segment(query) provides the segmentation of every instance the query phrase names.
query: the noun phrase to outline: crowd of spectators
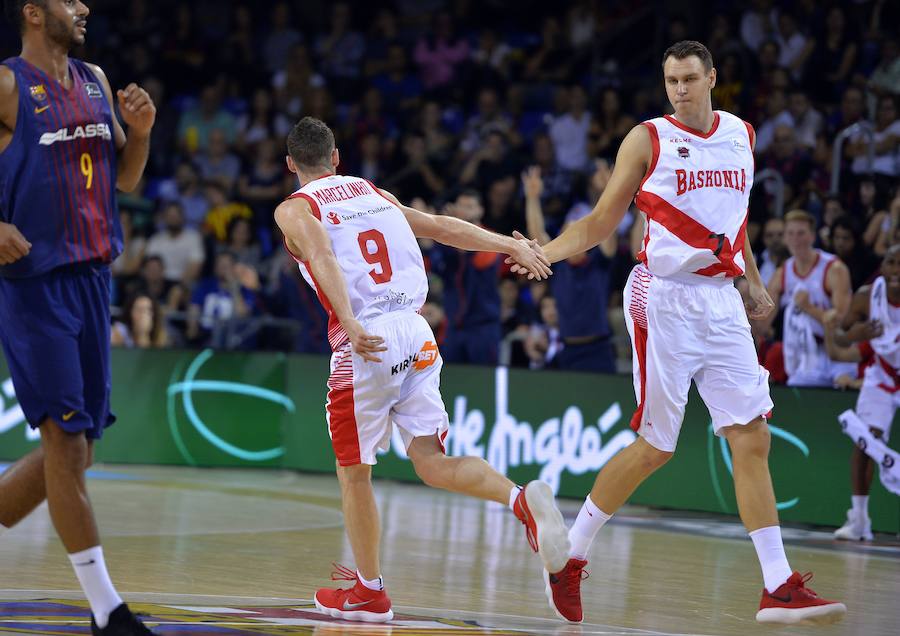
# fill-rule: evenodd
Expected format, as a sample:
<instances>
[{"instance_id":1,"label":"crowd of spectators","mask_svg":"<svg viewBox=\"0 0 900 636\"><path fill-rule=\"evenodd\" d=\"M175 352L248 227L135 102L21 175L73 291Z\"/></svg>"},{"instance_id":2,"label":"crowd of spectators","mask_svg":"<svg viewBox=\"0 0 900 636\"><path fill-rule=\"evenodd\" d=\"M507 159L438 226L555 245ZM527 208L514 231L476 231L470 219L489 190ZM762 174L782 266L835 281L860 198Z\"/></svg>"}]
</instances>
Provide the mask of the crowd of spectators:
<instances>
[{"instance_id":1,"label":"crowd of spectators","mask_svg":"<svg viewBox=\"0 0 900 636\"><path fill-rule=\"evenodd\" d=\"M102 65L115 88L136 80L150 92L159 109L146 176L136 193L119 197L127 250L115 264L115 305L121 308L113 342L123 346L212 346L327 352L325 315L284 249L271 215L278 202L298 186L283 164L285 134L302 115L320 117L334 129L342 160L339 172L364 176L422 210L459 216L505 234L516 230L551 237L589 210L602 190L621 140L634 124L669 111L660 71L660 53L675 40L698 39L710 47L718 72L713 106L735 113L756 126L756 171L771 169L783 180L783 210L804 209L816 217L818 246L836 253L850 268L854 289L874 277L880 255L900 234L900 113L900 9L887 0L711 2L698 11L691 3L580 0L560 6L536 1L398 0L384 3L221 0L94 0L86 48L74 54ZM501 257L423 244L432 288L423 312L440 340L447 362L494 363L501 354L512 365L605 370L629 368L630 349L621 316L621 292L641 229L640 215L630 210L612 241L562 266L550 283L530 283L510 275ZM775 180L764 180L753 189L748 230L766 277L786 259ZM832 155L839 132L859 124L840 149L840 188L831 193ZM15 31L7 24L1 41L8 56L19 52Z\"/></svg>"}]
</instances>

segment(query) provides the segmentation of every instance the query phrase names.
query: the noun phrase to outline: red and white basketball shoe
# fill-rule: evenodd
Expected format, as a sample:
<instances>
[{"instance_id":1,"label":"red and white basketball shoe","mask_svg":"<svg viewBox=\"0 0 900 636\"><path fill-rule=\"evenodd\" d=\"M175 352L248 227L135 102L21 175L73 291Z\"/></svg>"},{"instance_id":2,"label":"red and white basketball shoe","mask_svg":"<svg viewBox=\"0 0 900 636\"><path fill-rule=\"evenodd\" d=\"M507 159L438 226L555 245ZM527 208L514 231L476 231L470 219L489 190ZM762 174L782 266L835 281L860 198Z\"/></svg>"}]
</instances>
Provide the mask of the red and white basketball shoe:
<instances>
[{"instance_id":1,"label":"red and white basketball shoe","mask_svg":"<svg viewBox=\"0 0 900 636\"><path fill-rule=\"evenodd\" d=\"M840 621L846 612L846 607L843 603L822 599L812 590L804 585L812 578L812 573L801 574L795 572L778 589L771 593L764 588L756 621L763 623L773 623L790 624L803 623L826 624Z\"/></svg>"},{"instance_id":2,"label":"red and white basketball shoe","mask_svg":"<svg viewBox=\"0 0 900 636\"><path fill-rule=\"evenodd\" d=\"M384 590L376 591L369 589L359 581L355 571L335 563L336 570L332 574L332 580L342 580L355 581L355 585L351 588L344 589L322 588L317 591L314 598L315 605L320 611L333 617L348 620L371 622L383 622L390 621L393 617L393 612L391 608L391 601Z\"/></svg>"},{"instance_id":3,"label":"red and white basketball shoe","mask_svg":"<svg viewBox=\"0 0 900 636\"><path fill-rule=\"evenodd\" d=\"M552 490L545 482L537 480L530 482L521 490L514 503L513 513L526 526L526 537L532 549L540 555L548 572L558 572L564 569L567 563L570 544L567 530L561 513L556 505Z\"/></svg>"},{"instance_id":4,"label":"red and white basketball shoe","mask_svg":"<svg viewBox=\"0 0 900 636\"><path fill-rule=\"evenodd\" d=\"M564 569L556 573L544 572L546 594L551 607L560 618L573 623L580 623L583 619L580 586L582 579L589 577L588 573L584 571L587 561L574 558L570 558Z\"/></svg>"}]
</instances>

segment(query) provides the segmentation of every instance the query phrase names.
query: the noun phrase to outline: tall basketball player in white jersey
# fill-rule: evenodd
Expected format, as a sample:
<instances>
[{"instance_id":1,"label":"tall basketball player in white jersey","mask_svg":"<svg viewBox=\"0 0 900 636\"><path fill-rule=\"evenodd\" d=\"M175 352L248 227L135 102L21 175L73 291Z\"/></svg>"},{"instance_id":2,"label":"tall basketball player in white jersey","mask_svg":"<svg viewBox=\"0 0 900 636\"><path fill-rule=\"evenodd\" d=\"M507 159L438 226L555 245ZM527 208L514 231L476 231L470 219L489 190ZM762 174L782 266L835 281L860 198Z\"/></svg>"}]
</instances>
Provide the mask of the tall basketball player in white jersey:
<instances>
[{"instance_id":1,"label":"tall basketball player in white jersey","mask_svg":"<svg viewBox=\"0 0 900 636\"><path fill-rule=\"evenodd\" d=\"M826 312L833 308L841 319L846 315L851 299L851 284L849 270L835 255L813 247L816 233L816 221L812 215L802 210L792 210L785 215L785 241L791 256L776 272L767 287L773 300L784 308L783 329L783 344L785 367L789 386L833 386L835 378L843 373L855 373L854 365L833 361L829 357L825 348L823 319Z\"/></svg>"},{"instance_id":2,"label":"tall basketball player in white jersey","mask_svg":"<svg viewBox=\"0 0 900 636\"><path fill-rule=\"evenodd\" d=\"M376 451L388 449L395 425L418 475L428 485L506 504L526 526L526 536L548 568L562 569L569 549L566 528L548 485L535 480L521 489L479 457L446 457L443 444L448 430L448 419L438 387L442 362L433 333L419 311L427 295L427 277L416 237L429 238L458 248L508 254L539 280L551 274L548 261L526 241L501 236L456 218L426 214L400 204L394 196L361 178L334 174L340 159L331 130L321 121L306 116L288 135L288 166L302 186L275 210L275 218L285 237L285 246L297 261L304 278L315 289L329 316L328 336L333 350L325 416L336 459L346 528L356 563L356 571L340 566L332 578L356 583L349 589L319 589L314 600L320 611L345 619L379 622L392 619L391 602L384 590L379 561L380 524L371 483L371 466L376 463Z\"/></svg>"},{"instance_id":3,"label":"tall basketball player in white jersey","mask_svg":"<svg viewBox=\"0 0 900 636\"><path fill-rule=\"evenodd\" d=\"M757 620L764 622L833 621L845 614L845 605L821 599L805 585L808 578L792 571L785 556L767 460L771 438L765 418L774 405L769 396L767 372L758 365L747 316L733 278L747 275L753 317L767 315L774 306L761 280L745 233L749 192L753 182L753 128L736 116L711 108L711 91L717 78L708 49L696 41L682 41L667 49L663 58L664 82L675 113L636 125L622 142L609 184L590 215L577 222L543 248L552 263L594 247L614 232L633 198L647 221L639 263L632 272L625 290L626 317L634 351L634 379L638 408L631 422L640 437L604 465L570 532L571 557L563 571L546 573L550 602L564 619L581 621L580 580L591 542L597 532L648 476L668 461L675 449L692 378L709 410L715 432L727 439L732 453L736 496L741 518L751 536L763 570L764 586Z\"/></svg>"},{"instance_id":4,"label":"tall basketball player in white jersey","mask_svg":"<svg viewBox=\"0 0 900 636\"><path fill-rule=\"evenodd\" d=\"M875 361L865 369L862 386L855 409L856 414L877 438L888 441L893 420L900 403L900 244L895 244L887 251L881 266L881 274L872 284L861 287L854 295L848 312L835 338L838 345L854 342L870 347ZM847 511L847 522L835 532L835 538L847 540L872 540L871 522L868 512L868 501L875 465L868 455L855 445L851 457L851 508ZM864 355L855 347L849 351L857 354L847 360L859 361Z\"/></svg>"}]
</instances>

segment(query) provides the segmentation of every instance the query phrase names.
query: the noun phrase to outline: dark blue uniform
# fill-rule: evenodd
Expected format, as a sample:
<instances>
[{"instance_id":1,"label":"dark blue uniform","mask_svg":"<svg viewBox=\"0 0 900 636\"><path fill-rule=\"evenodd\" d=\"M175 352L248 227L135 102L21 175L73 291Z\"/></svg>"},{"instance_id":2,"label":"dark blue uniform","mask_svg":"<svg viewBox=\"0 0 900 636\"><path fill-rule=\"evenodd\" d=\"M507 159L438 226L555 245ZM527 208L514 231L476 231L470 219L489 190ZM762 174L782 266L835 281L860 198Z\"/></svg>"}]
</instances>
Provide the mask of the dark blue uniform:
<instances>
[{"instance_id":1,"label":"dark blue uniform","mask_svg":"<svg viewBox=\"0 0 900 636\"><path fill-rule=\"evenodd\" d=\"M19 97L17 121L10 145L0 154L0 221L14 225L33 246L29 255L12 264L0 267L0 338L20 404L31 426L36 427L49 415L70 433L83 431L91 438L99 438L104 428L114 421L109 402L110 390L109 340L110 264L123 249L115 196L116 156L111 108L100 81L85 63L70 58L69 71L73 84L68 90L19 56L2 62L15 73Z\"/></svg>"},{"instance_id":2,"label":"dark blue uniform","mask_svg":"<svg viewBox=\"0 0 900 636\"><path fill-rule=\"evenodd\" d=\"M446 336L441 348L441 355L446 362L493 365L497 363L499 344L502 338L498 284L499 269L502 259L498 254L462 251L450 246L436 244L430 253L432 270L444 280L444 308L448 321Z\"/></svg>"}]
</instances>

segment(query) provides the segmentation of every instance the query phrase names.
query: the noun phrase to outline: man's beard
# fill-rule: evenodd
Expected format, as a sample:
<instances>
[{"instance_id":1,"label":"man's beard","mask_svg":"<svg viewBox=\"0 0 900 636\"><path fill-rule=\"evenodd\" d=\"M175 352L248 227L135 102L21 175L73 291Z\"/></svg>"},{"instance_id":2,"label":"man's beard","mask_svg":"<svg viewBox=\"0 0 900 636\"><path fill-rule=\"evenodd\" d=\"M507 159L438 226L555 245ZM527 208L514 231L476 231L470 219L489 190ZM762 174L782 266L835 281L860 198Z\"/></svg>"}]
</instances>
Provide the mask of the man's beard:
<instances>
[{"instance_id":1,"label":"man's beard","mask_svg":"<svg viewBox=\"0 0 900 636\"><path fill-rule=\"evenodd\" d=\"M75 26L59 19L48 12L46 14L46 32L49 39L56 44L68 51L79 44L75 40L74 30Z\"/></svg>"}]
</instances>

